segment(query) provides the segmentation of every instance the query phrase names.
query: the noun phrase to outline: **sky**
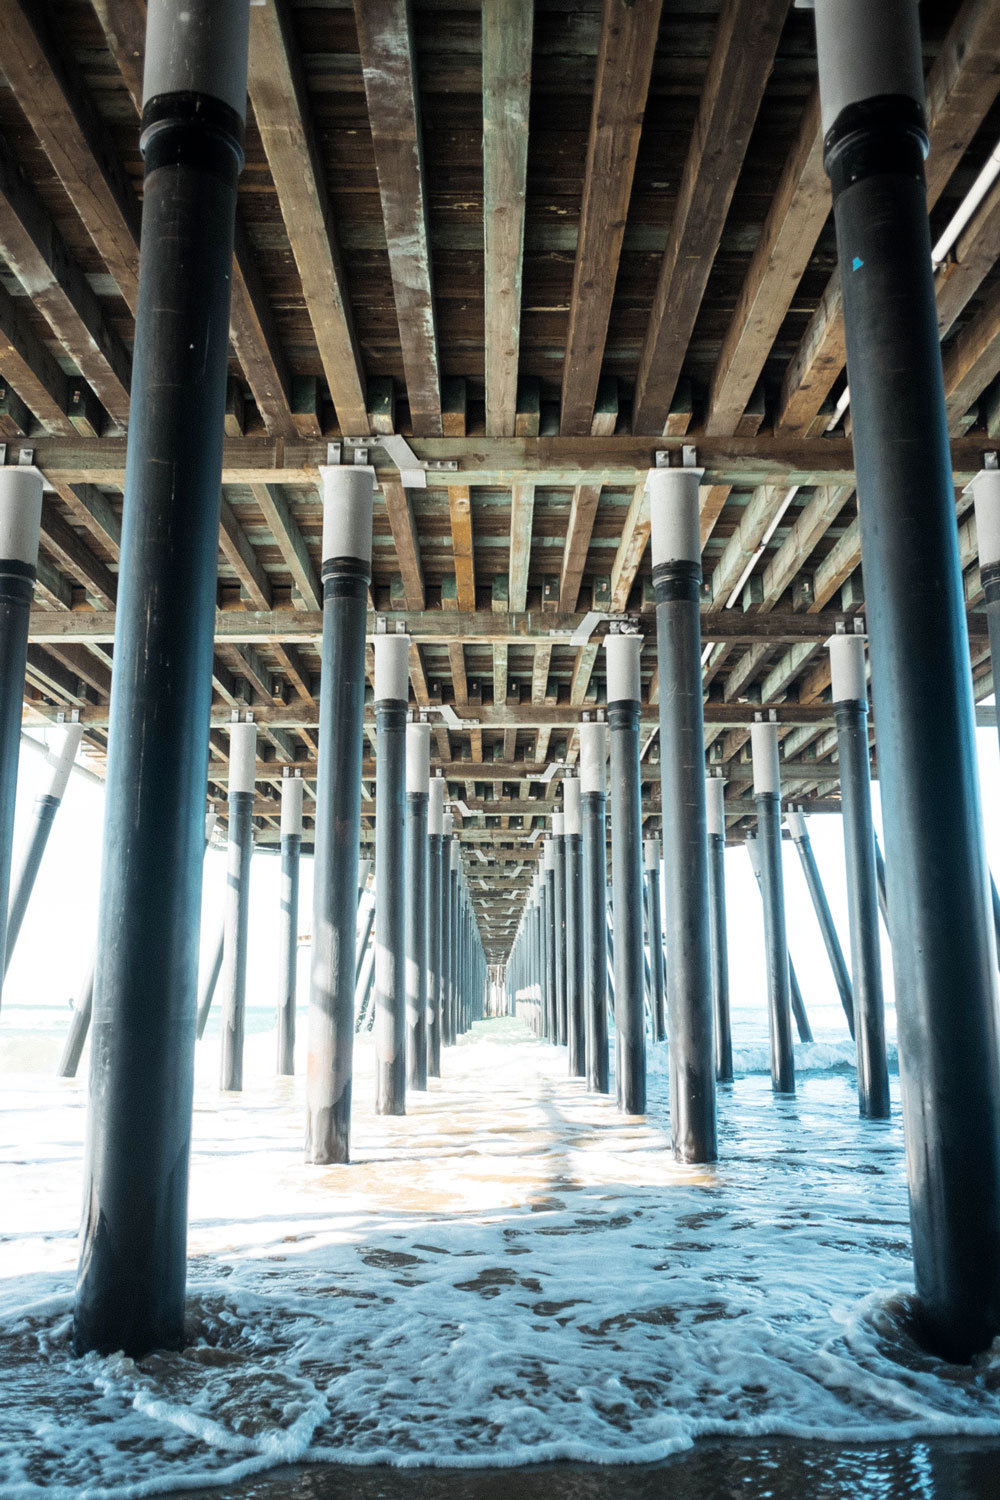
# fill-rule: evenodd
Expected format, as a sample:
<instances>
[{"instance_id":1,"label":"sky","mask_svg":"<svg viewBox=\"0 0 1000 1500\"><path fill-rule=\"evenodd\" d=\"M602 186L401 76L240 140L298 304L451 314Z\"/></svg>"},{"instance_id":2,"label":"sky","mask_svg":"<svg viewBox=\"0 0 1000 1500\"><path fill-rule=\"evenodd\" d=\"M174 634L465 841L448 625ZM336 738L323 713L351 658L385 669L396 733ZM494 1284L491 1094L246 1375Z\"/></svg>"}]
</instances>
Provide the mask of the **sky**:
<instances>
[{"instance_id":1,"label":"sky","mask_svg":"<svg viewBox=\"0 0 1000 1500\"><path fill-rule=\"evenodd\" d=\"M56 820L4 989L0 1027L9 1008L36 1005L66 1008L88 971L96 933L104 796L104 787L74 773ZM729 848L726 859L727 904L733 1008L766 1006L762 908L744 848ZM839 1002L795 849L786 839L784 853L787 922L790 950L814 1025L839 1024ZM279 895L279 860L258 851L252 865L247 1005L265 1008L274 1004L278 988L277 919ZM849 953L844 857L840 816L825 814L807 819L810 835L844 952ZM985 832L992 869L1000 873L1000 752L995 729L977 730ZM48 770L42 756L21 747L14 848L15 873L26 840L35 798L47 788ZM202 925L203 962L215 945L222 918L226 858L224 849L212 849L206 857ZM302 859L299 930L311 930L312 860ZM887 1000L891 999L891 962L884 929L882 933ZM300 949L300 1002L307 998L307 963ZM876 826L881 834L877 783L872 787Z\"/></svg>"}]
</instances>

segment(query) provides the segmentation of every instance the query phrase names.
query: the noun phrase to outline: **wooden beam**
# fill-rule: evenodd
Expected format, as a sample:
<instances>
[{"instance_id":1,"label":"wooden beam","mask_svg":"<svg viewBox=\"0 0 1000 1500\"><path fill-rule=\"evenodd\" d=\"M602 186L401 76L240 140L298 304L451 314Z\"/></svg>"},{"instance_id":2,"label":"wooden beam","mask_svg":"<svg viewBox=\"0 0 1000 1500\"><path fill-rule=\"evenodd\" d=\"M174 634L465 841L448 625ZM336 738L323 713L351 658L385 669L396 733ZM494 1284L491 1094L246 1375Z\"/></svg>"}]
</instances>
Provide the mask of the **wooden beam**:
<instances>
[{"instance_id":1,"label":"wooden beam","mask_svg":"<svg viewBox=\"0 0 1000 1500\"><path fill-rule=\"evenodd\" d=\"M448 494L450 520L458 606L460 611L473 612L476 606L474 547L470 490L468 486L449 487Z\"/></svg>"},{"instance_id":2,"label":"wooden beam","mask_svg":"<svg viewBox=\"0 0 1000 1500\"><path fill-rule=\"evenodd\" d=\"M0 285L0 373L44 426L52 433L68 437L75 432L68 416L69 390L67 377L48 350L38 338L25 315L28 304L26 299L15 299Z\"/></svg>"},{"instance_id":3,"label":"wooden beam","mask_svg":"<svg viewBox=\"0 0 1000 1500\"><path fill-rule=\"evenodd\" d=\"M290 28L287 0L276 0L264 6L251 6L250 19L249 93L300 279L320 358L342 433L363 435L369 432L364 379L333 226L324 173L314 137L304 79Z\"/></svg>"},{"instance_id":4,"label":"wooden beam","mask_svg":"<svg viewBox=\"0 0 1000 1500\"><path fill-rule=\"evenodd\" d=\"M831 524L836 519L853 492L852 486L819 486L790 529L788 535L764 570L764 600L760 607L764 612L773 609L778 600L811 555Z\"/></svg>"},{"instance_id":5,"label":"wooden beam","mask_svg":"<svg viewBox=\"0 0 1000 1500\"><path fill-rule=\"evenodd\" d=\"M813 577L813 602L809 609L811 613L818 612L834 595L859 564L861 559L859 522L855 519L836 542L815 570Z\"/></svg>"},{"instance_id":6,"label":"wooden beam","mask_svg":"<svg viewBox=\"0 0 1000 1500\"><path fill-rule=\"evenodd\" d=\"M949 431L959 431L965 414L1000 371L1000 288L994 288L977 314L946 347L943 358L943 370Z\"/></svg>"},{"instance_id":7,"label":"wooden beam","mask_svg":"<svg viewBox=\"0 0 1000 1500\"><path fill-rule=\"evenodd\" d=\"M486 431L491 438L515 435L521 317L521 304L534 0L484 0L482 15L485 341Z\"/></svg>"},{"instance_id":8,"label":"wooden beam","mask_svg":"<svg viewBox=\"0 0 1000 1500\"><path fill-rule=\"evenodd\" d=\"M397 555L407 609L422 610L425 606L424 583L418 536L410 499L403 485L396 481L384 481L381 486Z\"/></svg>"},{"instance_id":9,"label":"wooden beam","mask_svg":"<svg viewBox=\"0 0 1000 1500\"><path fill-rule=\"evenodd\" d=\"M30 298L35 309L44 316L55 337L94 390L110 416L123 427L128 421L131 359L122 341L107 323L98 299L46 210L30 186L6 145L0 142L0 253Z\"/></svg>"},{"instance_id":10,"label":"wooden beam","mask_svg":"<svg viewBox=\"0 0 1000 1500\"><path fill-rule=\"evenodd\" d=\"M72 511L75 520L79 521L104 547L111 551L116 561L119 557L121 544L121 525L106 498L94 485L58 486L60 496Z\"/></svg>"},{"instance_id":11,"label":"wooden beam","mask_svg":"<svg viewBox=\"0 0 1000 1500\"><path fill-rule=\"evenodd\" d=\"M271 606L271 588L266 574L240 523L227 499L223 495L220 510L220 549L225 559L236 573L241 585L255 610L269 610Z\"/></svg>"},{"instance_id":12,"label":"wooden beam","mask_svg":"<svg viewBox=\"0 0 1000 1500\"><path fill-rule=\"evenodd\" d=\"M251 491L274 538L291 575L303 610L322 610L322 587L302 533L279 487L272 485L260 484L251 486Z\"/></svg>"},{"instance_id":13,"label":"wooden beam","mask_svg":"<svg viewBox=\"0 0 1000 1500\"><path fill-rule=\"evenodd\" d=\"M413 28L409 0L355 0L354 11L401 347L413 432L423 435L442 435L440 376L434 310Z\"/></svg>"},{"instance_id":14,"label":"wooden beam","mask_svg":"<svg viewBox=\"0 0 1000 1500\"><path fill-rule=\"evenodd\" d=\"M619 613L626 610L630 593L649 539L650 529L650 513L649 496L644 480L637 484L623 525L621 538L611 573L611 611Z\"/></svg>"},{"instance_id":15,"label":"wooden beam","mask_svg":"<svg viewBox=\"0 0 1000 1500\"><path fill-rule=\"evenodd\" d=\"M789 6L789 0L724 0L688 155L686 160L639 363L633 407L633 432L662 434L716 253Z\"/></svg>"},{"instance_id":16,"label":"wooden beam","mask_svg":"<svg viewBox=\"0 0 1000 1500\"><path fill-rule=\"evenodd\" d=\"M755 388L831 209L830 187L823 165L819 99L816 91L806 106L799 132L785 165L720 351L709 394L705 431L711 434L734 433Z\"/></svg>"},{"instance_id":17,"label":"wooden beam","mask_svg":"<svg viewBox=\"0 0 1000 1500\"><path fill-rule=\"evenodd\" d=\"M42 512L41 546L62 570L72 577L106 609L114 609L117 590L117 580L104 563L92 552L83 539L57 512L52 500L44 500Z\"/></svg>"},{"instance_id":18,"label":"wooden beam","mask_svg":"<svg viewBox=\"0 0 1000 1500\"><path fill-rule=\"evenodd\" d=\"M662 0L604 0L600 43L594 87L563 372L560 431L568 435L585 435L591 430L638 149L661 16Z\"/></svg>"},{"instance_id":19,"label":"wooden beam","mask_svg":"<svg viewBox=\"0 0 1000 1500\"><path fill-rule=\"evenodd\" d=\"M532 482L515 481L511 487L511 507L509 569L509 610L514 611L524 610L526 606L527 589L530 571L535 488Z\"/></svg>"},{"instance_id":20,"label":"wooden beam","mask_svg":"<svg viewBox=\"0 0 1000 1500\"><path fill-rule=\"evenodd\" d=\"M956 243L946 263L937 269L935 281L939 334L944 338L969 301L993 269L1000 255L1000 183L996 183L981 204Z\"/></svg>"},{"instance_id":21,"label":"wooden beam","mask_svg":"<svg viewBox=\"0 0 1000 1500\"><path fill-rule=\"evenodd\" d=\"M775 512L788 492L783 486L762 485L755 490L749 502L739 514L738 524L712 574L711 581L711 610L723 610L729 596L751 558L760 545Z\"/></svg>"},{"instance_id":22,"label":"wooden beam","mask_svg":"<svg viewBox=\"0 0 1000 1500\"><path fill-rule=\"evenodd\" d=\"M574 489L561 567L559 603L560 611L571 612L576 609L583 575L587 560L593 528L600 500L601 489L599 485L578 486Z\"/></svg>"}]
</instances>

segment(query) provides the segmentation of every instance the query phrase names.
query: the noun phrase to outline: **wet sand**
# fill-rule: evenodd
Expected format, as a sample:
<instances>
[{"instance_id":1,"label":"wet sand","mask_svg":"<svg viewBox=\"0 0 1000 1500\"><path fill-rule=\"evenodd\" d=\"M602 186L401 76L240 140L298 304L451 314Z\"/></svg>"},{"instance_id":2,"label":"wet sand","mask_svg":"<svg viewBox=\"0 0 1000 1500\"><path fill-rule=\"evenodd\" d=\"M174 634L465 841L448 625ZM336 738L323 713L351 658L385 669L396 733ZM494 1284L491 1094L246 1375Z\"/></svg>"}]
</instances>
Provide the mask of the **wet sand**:
<instances>
[{"instance_id":1,"label":"wet sand","mask_svg":"<svg viewBox=\"0 0 1000 1500\"><path fill-rule=\"evenodd\" d=\"M943 1438L895 1445L844 1446L787 1440L698 1444L692 1451L655 1466L593 1466L562 1464L517 1469L404 1471L384 1468L302 1467L272 1472L257 1481L228 1488L196 1491L196 1500L336 1500L731 1500L913 1500L996 1500L1000 1493L1000 1445Z\"/></svg>"}]
</instances>

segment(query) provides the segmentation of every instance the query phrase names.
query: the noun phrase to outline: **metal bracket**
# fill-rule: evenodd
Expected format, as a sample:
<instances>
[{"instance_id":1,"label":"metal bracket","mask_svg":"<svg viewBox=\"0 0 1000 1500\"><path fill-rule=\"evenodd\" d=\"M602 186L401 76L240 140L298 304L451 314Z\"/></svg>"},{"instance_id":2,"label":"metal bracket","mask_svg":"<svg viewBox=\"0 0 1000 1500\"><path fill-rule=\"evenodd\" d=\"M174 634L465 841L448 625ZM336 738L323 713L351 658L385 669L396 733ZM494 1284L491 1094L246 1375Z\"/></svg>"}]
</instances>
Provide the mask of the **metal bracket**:
<instances>
[{"instance_id":1,"label":"metal bracket","mask_svg":"<svg viewBox=\"0 0 1000 1500\"><path fill-rule=\"evenodd\" d=\"M997 470L1000 466L1000 455L995 451L988 451L983 453L983 466L984 470Z\"/></svg>"},{"instance_id":2,"label":"metal bracket","mask_svg":"<svg viewBox=\"0 0 1000 1500\"><path fill-rule=\"evenodd\" d=\"M354 450L354 462L368 463L368 450L372 447L381 448L399 471L400 481L405 488L427 488L427 472L458 472L458 462L453 460L437 460L425 461L418 458L405 438L398 434L382 434L369 437L344 437L343 448ZM364 452L364 457L357 457L360 452Z\"/></svg>"},{"instance_id":3,"label":"metal bracket","mask_svg":"<svg viewBox=\"0 0 1000 1500\"><path fill-rule=\"evenodd\" d=\"M460 718L451 705L447 704L429 705L428 712L437 712L441 714L447 726L456 730L460 730L469 727L474 728L480 726L480 720L476 718Z\"/></svg>"},{"instance_id":4,"label":"metal bracket","mask_svg":"<svg viewBox=\"0 0 1000 1500\"><path fill-rule=\"evenodd\" d=\"M688 469L698 467L696 446L691 444L684 444L681 448L681 468ZM654 450L654 467L658 469L671 467L672 457L676 449Z\"/></svg>"}]
</instances>

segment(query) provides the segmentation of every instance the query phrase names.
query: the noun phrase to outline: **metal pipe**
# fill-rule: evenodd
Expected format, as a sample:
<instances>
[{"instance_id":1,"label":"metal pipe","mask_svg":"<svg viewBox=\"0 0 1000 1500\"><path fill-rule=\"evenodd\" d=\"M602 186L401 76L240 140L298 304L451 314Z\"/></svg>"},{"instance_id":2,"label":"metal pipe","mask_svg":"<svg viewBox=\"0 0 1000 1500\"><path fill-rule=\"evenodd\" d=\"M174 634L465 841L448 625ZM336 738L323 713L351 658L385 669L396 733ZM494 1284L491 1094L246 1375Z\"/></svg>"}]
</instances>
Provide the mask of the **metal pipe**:
<instances>
[{"instance_id":1,"label":"metal pipe","mask_svg":"<svg viewBox=\"0 0 1000 1500\"><path fill-rule=\"evenodd\" d=\"M294 1075L295 1067L299 880L302 822L303 783L300 774L283 776L281 791L281 880L279 918L279 992L277 1012L277 1074L289 1076Z\"/></svg>"},{"instance_id":2,"label":"metal pipe","mask_svg":"<svg viewBox=\"0 0 1000 1500\"><path fill-rule=\"evenodd\" d=\"M788 957L789 991L792 1018L794 1019L800 1042L811 1043L814 1039L794 965L790 953ZM752 835L746 835L745 844L762 900L762 904L764 898L759 853L757 841Z\"/></svg>"},{"instance_id":3,"label":"metal pipe","mask_svg":"<svg viewBox=\"0 0 1000 1500\"><path fill-rule=\"evenodd\" d=\"M459 839L454 834L450 840L449 861L449 896L451 908L451 958L448 1000L448 1036L451 1046L458 1041L458 1001L461 980L460 969L461 910L459 877L461 866Z\"/></svg>"},{"instance_id":4,"label":"metal pipe","mask_svg":"<svg viewBox=\"0 0 1000 1500\"><path fill-rule=\"evenodd\" d=\"M867 693L863 639L844 635L830 639L832 694L836 722L851 945L859 1103L860 1115L869 1118L889 1118L890 1103L885 1034L874 839L871 810Z\"/></svg>"},{"instance_id":5,"label":"metal pipe","mask_svg":"<svg viewBox=\"0 0 1000 1500\"><path fill-rule=\"evenodd\" d=\"M640 662L641 638L621 634L606 636L608 716L610 736L612 864L614 919L616 1082L618 1106L626 1114L644 1114L646 1105L645 1025L644 1021L641 790L639 762Z\"/></svg>"},{"instance_id":6,"label":"metal pipe","mask_svg":"<svg viewBox=\"0 0 1000 1500\"><path fill-rule=\"evenodd\" d=\"M430 781L430 726L425 723L413 723L406 729L406 912L405 979L407 1088L427 1089L428 931L428 812Z\"/></svg>"},{"instance_id":7,"label":"metal pipe","mask_svg":"<svg viewBox=\"0 0 1000 1500\"><path fill-rule=\"evenodd\" d=\"M567 1037L566 930L565 909L566 903L565 880L565 838L563 828L563 814L553 812L551 822L551 837L553 852L553 871L554 913L553 924L555 951L555 1042L561 1046L566 1045Z\"/></svg>"},{"instance_id":8,"label":"metal pipe","mask_svg":"<svg viewBox=\"0 0 1000 1500\"><path fill-rule=\"evenodd\" d=\"M553 840L547 836L544 847L543 864L545 876L544 902L546 971L545 994L545 1037L553 1046L558 1041L558 1004L556 952L555 853Z\"/></svg>"},{"instance_id":9,"label":"metal pipe","mask_svg":"<svg viewBox=\"0 0 1000 1500\"><path fill-rule=\"evenodd\" d=\"M658 838L644 839L644 873L645 920L648 954L649 1002L654 1042L664 1042L667 1036L665 1009L663 924L659 869L660 861L660 846Z\"/></svg>"},{"instance_id":10,"label":"metal pipe","mask_svg":"<svg viewBox=\"0 0 1000 1500\"><path fill-rule=\"evenodd\" d=\"M928 140L923 99L923 60L915 0L817 0L816 17L825 164L831 179L842 290L864 576L870 581L866 602L887 864L901 876L889 885L901 1082L919 1320L926 1340L940 1354L962 1359L987 1346L1000 1328L1000 1041L997 1024L997 976L982 833L968 639L923 171Z\"/></svg>"},{"instance_id":11,"label":"metal pipe","mask_svg":"<svg viewBox=\"0 0 1000 1500\"><path fill-rule=\"evenodd\" d=\"M709 778L706 782L706 820L709 855L709 902L712 961L712 989L714 1014L715 1068L717 1082L731 1082L733 1078L725 887L725 850L726 844L724 798L724 783L721 778Z\"/></svg>"},{"instance_id":12,"label":"metal pipe","mask_svg":"<svg viewBox=\"0 0 1000 1500\"><path fill-rule=\"evenodd\" d=\"M854 1002L851 981L824 889L804 818L797 811L789 811L786 819L791 836L797 850L811 899L851 1037L855 1035Z\"/></svg>"},{"instance_id":13,"label":"metal pipe","mask_svg":"<svg viewBox=\"0 0 1000 1500\"><path fill-rule=\"evenodd\" d=\"M36 469L0 468L0 914L6 920L8 910L23 699L30 612L37 561L42 502L42 477ZM0 923L0 958L7 944L5 920ZM6 974L6 960L0 968L0 973Z\"/></svg>"},{"instance_id":14,"label":"metal pipe","mask_svg":"<svg viewBox=\"0 0 1000 1500\"><path fill-rule=\"evenodd\" d=\"M376 790L376 867L378 886L375 927L376 1113L386 1115L405 1114L406 1056L406 727L409 672L409 636L380 634L375 637Z\"/></svg>"},{"instance_id":15,"label":"metal pipe","mask_svg":"<svg viewBox=\"0 0 1000 1500\"><path fill-rule=\"evenodd\" d=\"M587 1077L587 1044L584 990L584 934L582 868L581 781L577 778L568 778L563 785L566 903L566 969L568 1069L571 1077Z\"/></svg>"},{"instance_id":16,"label":"metal pipe","mask_svg":"<svg viewBox=\"0 0 1000 1500\"><path fill-rule=\"evenodd\" d=\"M184 1335L187 1206L202 872L204 794L207 777L236 182L241 168L249 10L244 0L149 0L141 145L145 160L141 243L116 616L91 1062L82 1238L73 1338L78 1353L123 1351L131 1357L182 1346Z\"/></svg>"},{"instance_id":17,"label":"metal pipe","mask_svg":"<svg viewBox=\"0 0 1000 1500\"><path fill-rule=\"evenodd\" d=\"M249 931L250 870L253 846L253 811L256 762L256 726L251 722L233 722L230 731L230 771L228 787L229 818L222 1001L223 1006L220 1086L223 1091L240 1091L243 1084L243 1064L247 951Z\"/></svg>"},{"instance_id":18,"label":"metal pipe","mask_svg":"<svg viewBox=\"0 0 1000 1500\"><path fill-rule=\"evenodd\" d=\"M83 726L77 722L65 725L60 746L50 757L52 773L47 790L36 798L32 825L7 915L4 975L8 969L56 814L61 804L83 734Z\"/></svg>"},{"instance_id":19,"label":"metal pipe","mask_svg":"<svg viewBox=\"0 0 1000 1500\"><path fill-rule=\"evenodd\" d=\"M224 959L226 924L224 916L219 926L218 935L211 962L198 998L196 1030L196 1041L203 1038L215 993L221 973Z\"/></svg>"},{"instance_id":20,"label":"metal pipe","mask_svg":"<svg viewBox=\"0 0 1000 1500\"><path fill-rule=\"evenodd\" d=\"M453 814L445 813L442 820L443 828L441 862L441 991L440 1024L442 1046L451 1045L452 1039L449 1029L450 1021L450 1001L452 965L451 853L451 843L453 835Z\"/></svg>"},{"instance_id":21,"label":"metal pipe","mask_svg":"<svg viewBox=\"0 0 1000 1500\"><path fill-rule=\"evenodd\" d=\"M784 902L781 836L781 798L776 725L758 722L751 726L755 802L758 822L757 845L760 861L767 970L772 1088L778 1093L795 1092L794 1056L791 1032L790 988Z\"/></svg>"},{"instance_id":22,"label":"metal pipe","mask_svg":"<svg viewBox=\"0 0 1000 1500\"><path fill-rule=\"evenodd\" d=\"M96 952L91 957L83 984L78 992L79 997L74 1007L70 1026L57 1070L57 1077L72 1078L76 1076L92 1017Z\"/></svg>"},{"instance_id":23,"label":"metal pipe","mask_svg":"<svg viewBox=\"0 0 1000 1500\"><path fill-rule=\"evenodd\" d=\"M314 843L313 894L314 909L308 1041L306 1159L318 1164L349 1162L355 1006L355 947L357 916L357 867L360 833L367 599L371 570L371 528L374 470L360 466L322 467L323 503L322 579L323 585L323 624Z\"/></svg>"}]
</instances>

